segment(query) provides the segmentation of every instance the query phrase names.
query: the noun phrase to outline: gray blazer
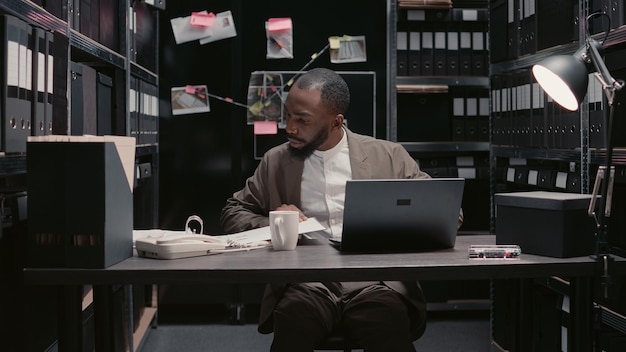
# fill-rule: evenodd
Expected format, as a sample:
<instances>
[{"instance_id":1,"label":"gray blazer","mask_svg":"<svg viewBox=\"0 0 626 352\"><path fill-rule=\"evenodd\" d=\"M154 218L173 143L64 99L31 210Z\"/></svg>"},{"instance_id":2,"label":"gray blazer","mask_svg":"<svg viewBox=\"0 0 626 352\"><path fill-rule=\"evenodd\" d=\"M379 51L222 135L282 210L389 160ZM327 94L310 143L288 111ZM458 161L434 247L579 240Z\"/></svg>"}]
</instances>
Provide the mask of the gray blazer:
<instances>
[{"instance_id":1,"label":"gray blazer","mask_svg":"<svg viewBox=\"0 0 626 352\"><path fill-rule=\"evenodd\" d=\"M242 231L268 225L269 211L277 208L283 204L291 204L300 207L301 179L304 166L303 159L290 155L288 144L284 143L270 150L266 153L252 176L247 180L243 189L237 192L229 199L222 211L220 219L223 229L229 233ZM388 141L357 134L346 129L352 173L352 179L418 178L430 178L428 174L422 172L415 161L401 145ZM420 313L422 321L418 331L413 332L415 339L423 333L425 326L425 299L417 281L410 282L385 282L386 285L403 295L412 306ZM270 333L273 329L272 311L282 295L285 285L268 285L262 302L259 326L259 332ZM462 213L458 221L462 221Z\"/></svg>"}]
</instances>

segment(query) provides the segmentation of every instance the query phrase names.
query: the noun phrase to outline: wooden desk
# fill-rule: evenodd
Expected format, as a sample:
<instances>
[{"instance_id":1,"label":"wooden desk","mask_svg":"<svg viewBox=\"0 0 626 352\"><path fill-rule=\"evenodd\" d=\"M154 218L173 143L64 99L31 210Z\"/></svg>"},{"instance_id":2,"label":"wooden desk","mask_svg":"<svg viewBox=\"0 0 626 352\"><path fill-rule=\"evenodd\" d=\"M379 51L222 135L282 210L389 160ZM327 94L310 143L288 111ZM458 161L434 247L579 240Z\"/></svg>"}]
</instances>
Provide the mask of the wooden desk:
<instances>
[{"instance_id":1,"label":"wooden desk","mask_svg":"<svg viewBox=\"0 0 626 352\"><path fill-rule=\"evenodd\" d=\"M496 237L488 235L475 236L458 236L455 248L425 253L343 254L328 244L316 241L304 241L293 251L275 251L270 248L174 260L160 260L132 257L105 269L39 268L25 268L24 273L25 284L68 286L88 284L99 286L122 284L179 284L208 283L253 283L331 281L402 280L448 280L534 278L557 276L569 279L575 295L571 297L572 319L575 323L569 328L570 346L576 351L590 351L592 344L592 294L591 279L596 273L596 262L589 257L579 257L562 259L523 254L519 260L468 260L468 249L470 244L493 244ZM70 339L76 334L68 330L60 333L60 346L63 337ZM613 265L624 269L626 262L623 258L618 258ZM70 306L76 303L64 302Z\"/></svg>"}]
</instances>

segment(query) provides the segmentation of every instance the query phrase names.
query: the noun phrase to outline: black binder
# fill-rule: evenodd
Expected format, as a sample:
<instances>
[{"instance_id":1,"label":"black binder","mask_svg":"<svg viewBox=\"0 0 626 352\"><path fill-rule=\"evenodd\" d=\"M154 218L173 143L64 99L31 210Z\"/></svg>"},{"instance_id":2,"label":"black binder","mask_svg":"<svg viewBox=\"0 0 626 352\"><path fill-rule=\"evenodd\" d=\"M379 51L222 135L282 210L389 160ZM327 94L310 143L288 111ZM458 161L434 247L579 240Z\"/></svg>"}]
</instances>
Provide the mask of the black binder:
<instances>
[{"instance_id":1,"label":"black binder","mask_svg":"<svg viewBox=\"0 0 626 352\"><path fill-rule=\"evenodd\" d=\"M457 29L456 23L453 23L448 26L447 37L446 64L446 74L449 76L455 76L459 75L460 71L459 62L459 33Z\"/></svg>"},{"instance_id":2,"label":"black binder","mask_svg":"<svg viewBox=\"0 0 626 352\"><path fill-rule=\"evenodd\" d=\"M112 96L113 82L112 78L97 71L96 84L97 106L97 135L112 135L112 124L113 103Z\"/></svg>"},{"instance_id":3,"label":"black binder","mask_svg":"<svg viewBox=\"0 0 626 352\"><path fill-rule=\"evenodd\" d=\"M465 139L468 141L478 141L478 100L474 92L471 93L466 95L465 100Z\"/></svg>"},{"instance_id":4,"label":"black binder","mask_svg":"<svg viewBox=\"0 0 626 352\"><path fill-rule=\"evenodd\" d=\"M578 28L579 24L577 20L578 8L578 1L568 0L554 0L550 1L537 1L536 18L536 40L537 50L540 50L572 42L578 40Z\"/></svg>"},{"instance_id":5,"label":"black binder","mask_svg":"<svg viewBox=\"0 0 626 352\"><path fill-rule=\"evenodd\" d=\"M2 123L2 141L0 149L6 153L22 153L26 151L26 140L30 132L32 96L32 82L27 81L32 68L27 65L32 58L32 45L29 41L30 26L16 17L8 15L0 16L2 32L2 48L0 52L2 62L1 81L2 87L1 91L0 104Z\"/></svg>"},{"instance_id":6,"label":"black binder","mask_svg":"<svg viewBox=\"0 0 626 352\"><path fill-rule=\"evenodd\" d=\"M53 36L52 41L50 41L52 57L54 58L53 63L53 99L52 122L52 134L56 134L65 135L69 133L68 124L67 76L68 58L68 48L69 42L66 36L58 32L53 32Z\"/></svg>"},{"instance_id":7,"label":"black binder","mask_svg":"<svg viewBox=\"0 0 626 352\"><path fill-rule=\"evenodd\" d=\"M472 73L472 34L467 28L463 28L459 34L459 75L464 76L470 76Z\"/></svg>"},{"instance_id":8,"label":"black binder","mask_svg":"<svg viewBox=\"0 0 626 352\"><path fill-rule=\"evenodd\" d=\"M519 48L520 34L519 30L520 24L520 13L519 0L507 0L507 49L507 59L514 59L519 57Z\"/></svg>"},{"instance_id":9,"label":"black binder","mask_svg":"<svg viewBox=\"0 0 626 352\"><path fill-rule=\"evenodd\" d=\"M408 46L407 31L397 31L397 44L396 48L397 62L397 76L405 76L409 75L408 63Z\"/></svg>"},{"instance_id":10,"label":"black binder","mask_svg":"<svg viewBox=\"0 0 626 352\"><path fill-rule=\"evenodd\" d=\"M433 56L434 50L434 35L432 31L423 31L421 34L421 65L422 63L421 75L426 76L432 76L434 73L434 66L433 62L434 58Z\"/></svg>"},{"instance_id":11,"label":"black binder","mask_svg":"<svg viewBox=\"0 0 626 352\"><path fill-rule=\"evenodd\" d=\"M490 108L489 95L489 91L485 90L486 91L481 91L479 98L479 104L478 111L479 109L478 120L478 141L489 141L490 135L489 122Z\"/></svg>"},{"instance_id":12,"label":"black binder","mask_svg":"<svg viewBox=\"0 0 626 352\"><path fill-rule=\"evenodd\" d=\"M433 72L434 76L445 76L447 73L447 34L445 26L441 23L435 23L433 29L433 37L434 41L433 46L433 65L434 63Z\"/></svg>"},{"instance_id":13,"label":"black binder","mask_svg":"<svg viewBox=\"0 0 626 352\"><path fill-rule=\"evenodd\" d=\"M452 137L453 141L465 141L465 101L464 97L460 96L453 96L452 99Z\"/></svg>"},{"instance_id":14,"label":"black binder","mask_svg":"<svg viewBox=\"0 0 626 352\"><path fill-rule=\"evenodd\" d=\"M52 51L54 47L54 33L46 31L45 34L45 52L46 56L45 77L45 84L44 115L44 135L52 134L53 118L54 84L54 64L53 53Z\"/></svg>"},{"instance_id":15,"label":"black binder","mask_svg":"<svg viewBox=\"0 0 626 352\"><path fill-rule=\"evenodd\" d=\"M408 37L409 41L408 62L408 71L409 76L419 76L421 73L421 33L418 31L410 31Z\"/></svg>"},{"instance_id":16,"label":"black binder","mask_svg":"<svg viewBox=\"0 0 626 352\"><path fill-rule=\"evenodd\" d=\"M47 55L46 33L42 28L33 27L32 30L34 42L34 46L32 62L32 88L33 94L31 120L31 134L37 136L45 134L45 112L47 95L46 92L46 77Z\"/></svg>"},{"instance_id":17,"label":"black binder","mask_svg":"<svg viewBox=\"0 0 626 352\"><path fill-rule=\"evenodd\" d=\"M521 45L520 50L520 55L533 54L536 52L537 48L536 37L537 39L536 6L536 0L519 0L522 4L520 11L520 41Z\"/></svg>"},{"instance_id":18,"label":"black binder","mask_svg":"<svg viewBox=\"0 0 626 352\"><path fill-rule=\"evenodd\" d=\"M488 76L487 59L487 53L485 40L486 32L480 29L483 26L478 26L475 31L472 32L472 68L471 75L476 76Z\"/></svg>"},{"instance_id":19,"label":"black binder","mask_svg":"<svg viewBox=\"0 0 626 352\"><path fill-rule=\"evenodd\" d=\"M490 28L496 28L499 30L491 30L489 33L490 43L489 47L490 51L490 59L491 63L495 63L506 60L508 56L508 42L507 33L508 27L507 16L507 0L493 0L489 2L490 10L489 14L490 18ZM551 1L543 1L546 3L551 3Z\"/></svg>"},{"instance_id":20,"label":"black binder","mask_svg":"<svg viewBox=\"0 0 626 352\"><path fill-rule=\"evenodd\" d=\"M130 79L129 102L129 128L128 135L137 139L137 144L139 144L139 83L139 79L135 77L131 76Z\"/></svg>"}]
</instances>

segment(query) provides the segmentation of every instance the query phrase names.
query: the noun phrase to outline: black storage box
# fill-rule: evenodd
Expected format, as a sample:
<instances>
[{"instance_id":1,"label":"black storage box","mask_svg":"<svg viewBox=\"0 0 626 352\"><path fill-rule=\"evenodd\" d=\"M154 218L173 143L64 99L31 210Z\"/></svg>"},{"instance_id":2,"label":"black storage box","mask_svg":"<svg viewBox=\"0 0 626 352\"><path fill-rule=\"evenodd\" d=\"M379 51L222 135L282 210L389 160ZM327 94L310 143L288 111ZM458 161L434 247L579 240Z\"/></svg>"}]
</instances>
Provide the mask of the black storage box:
<instances>
[{"instance_id":1,"label":"black storage box","mask_svg":"<svg viewBox=\"0 0 626 352\"><path fill-rule=\"evenodd\" d=\"M89 137L67 136L30 137L27 144L28 200L28 233L26 265L30 267L59 267L104 268L132 256L133 205L132 189L134 173L134 138L111 136Z\"/></svg>"},{"instance_id":2,"label":"black storage box","mask_svg":"<svg viewBox=\"0 0 626 352\"><path fill-rule=\"evenodd\" d=\"M523 253L562 258L589 255L593 253L595 248L595 220L587 214L591 195L569 193L538 191L525 192L498 193L493 196L496 209L496 244L516 244L520 246Z\"/></svg>"}]
</instances>

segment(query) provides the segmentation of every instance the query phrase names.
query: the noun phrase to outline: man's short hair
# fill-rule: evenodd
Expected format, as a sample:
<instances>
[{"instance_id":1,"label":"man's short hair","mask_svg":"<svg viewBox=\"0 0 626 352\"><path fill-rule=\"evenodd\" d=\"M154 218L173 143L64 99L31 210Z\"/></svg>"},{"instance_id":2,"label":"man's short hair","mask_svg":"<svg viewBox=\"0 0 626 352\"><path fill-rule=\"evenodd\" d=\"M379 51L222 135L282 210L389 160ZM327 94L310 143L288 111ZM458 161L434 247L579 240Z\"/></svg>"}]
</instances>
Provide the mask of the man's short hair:
<instances>
[{"instance_id":1,"label":"man's short hair","mask_svg":"<svg viewBox=\"0 0 626 352\"><path fill-rule=\"evenodd\" d=\"M316 89L320 90L321 96L321 102L326 105L329 109L338 114L345 114L348 108L350 101L350 92L347 84L342 77L332 70L324 68L316 68L306 72L299 77L296 82L296 86L301 89Z\"/></svg>"}]
</instances>

